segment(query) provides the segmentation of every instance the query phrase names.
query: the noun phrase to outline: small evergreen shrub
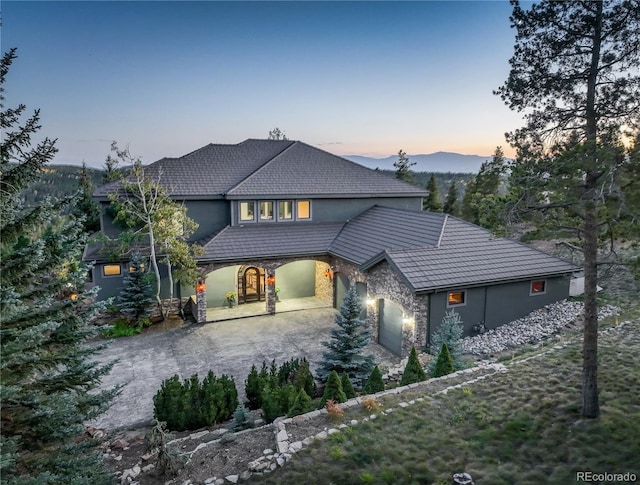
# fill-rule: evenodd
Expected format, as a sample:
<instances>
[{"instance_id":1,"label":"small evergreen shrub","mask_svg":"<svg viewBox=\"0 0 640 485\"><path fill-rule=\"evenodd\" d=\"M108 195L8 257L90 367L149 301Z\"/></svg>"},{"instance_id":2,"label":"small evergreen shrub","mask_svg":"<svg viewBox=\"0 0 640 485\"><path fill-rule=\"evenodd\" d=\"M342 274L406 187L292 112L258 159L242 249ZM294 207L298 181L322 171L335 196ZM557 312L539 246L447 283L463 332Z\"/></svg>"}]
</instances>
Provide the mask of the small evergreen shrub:
<instances>
[{"instance_id":1,"label":"small evergreen shrub","mask_svg":"<svg viewBox=\"0 0 640 485\"><path fill-rule=\"evenodd\" d=\"M247 408L243 404L238 404L233 414L233 421L231 427L233 431L239 431L253 427L252 424L249 420Z\"/></svg>"},{"instance_id":2,"label":"small evergreen shrub","mask_svg":"<svg viewBox=\"0 0 640 485\"><path fill-rule=\"evenodd\" d=\"M385 388L381 373L377 365L373 369L362 391L366 394L374 394L385 390Z\"/></svg>"},{"instance_id":3,"label":"small evergreen shrub","mask_svg":"<svg viewBox=\"0 0 640 485\"><path fill-rule=\"evenodd\" d=\"M142 330L142 326L130 326L128 322L125 318L120 318L115 320L112 325L103 332L103 335L108 338L116 338L130 336L139 334Z\"/></svg>"},{"instance_id":4,"label":"small evergreen shrub","mask_svg":"<svg viewBox=\"0 0 640 485\"><path fill-rule=\"evenodd\" d=\"M455 368L454 363L446 343L443 343L435 365L434 369L432 373L432 377L439 377L455 372Z\"/></svg>"},{"instance_id":5,"label":"small evergreen shrub","mask_svg":"<svg viewBox=\"0 0 640 485\"><path fill-rule=\"evenodd\" d=\"M154 296L151 281L152 276L145 269L145 258L141 256L138 252L134 252L129 263L129 270L123 278L123 286L117 300L117 307L120 313L125 316L128 325L132 327L143 326L142 320L149 322L149 317L151 313L154 302Z\"/></svg>"},{"instance_id":6,"label":"small evergreen shrub","mask_svg":"<svg viewBox=\"0 0 640 485\"><path fill-rule=\"evenodd\" d=\"M219 378L211 370L200 384L197 374L181 383L177 374L164 381L153 399L154 405L154 416L157 421L165 421L168 429L182 431L189 429L196 429L229 419L238 405L237 392L233 379L225 375Z\"/></svg>"},{"instance_id":7,"label":"small evergreen shrub","mask_svg":"<svg viewBox=\"0 0 640 485\"><path fill-rule=\"evenodd\" d=\"M328 399L338 403L346 402L347 398L342 387L341 380L336 371L331 371L325 386L324 393L322 397L321 404L323 406L327 403Z\"/></svg>"},{"instance_id":8,"label":"small evergreen shrub","mask_svg":"<svg viewBox=\"0 0 640 485\"><path fill-rule=\"evenodd\" d=\"M419 382L426 380L426 374L419 361L415 347L412 347L411 352L404 370L402 378L400 382L400 386L406 385Z\"/></svg>"},{"instance_id":9,"label":"small evergreen shrub","mask_svg":"<svg viewBox=\"0 0 640 485\"><path fill-rule=\"evenodd\" d=\"M281 388L268 384L263 388L262 395L262 402L261 407L264 420L268 423L273 422L278 417L284 415L281 411Z\"/></svg>"},{"instance_id":10,"label":"small evergreen shrub","mask_svg":"<svg viewBox=\"0 0 640 485\"><path fill-rule=\"evenodd\" d=\"M450 354L453 361L455 370L460 370L464 368L465 364L462 358L462 350L460 340L463 334L463 323L458 313L453 310L446 312L441 324L432 335L430 349L431 353L435 358L436 352L440 352L443 342L447 345ZM429 363L429 374L432 375L436 364L436 359L431 359Z\"/></svg>"},{"instance_id":11,"label":"small evergreen shrub","mask_svg":"<svg viewBox=\"0 0 640 485\"><path fill-rule=\"evenodd\" d=\"M302 414L312 411L312 401L311 397L307 393L303 387L298 393L293 404L289 410L290 411L286 414L290 417L296 416Z\"/></svg>"},{"instance_id":12,"label":"small evergreen shrub","mask_svg":"<svg viewBox=\"0 0 640 485\"><path fill-rule=\"evenodd\" d=\"M353 386L349 377L345 372L341 376L341 382L343 390L347 398L348 399L355 398L356 394Z\"/></svg>"}]
</instances>

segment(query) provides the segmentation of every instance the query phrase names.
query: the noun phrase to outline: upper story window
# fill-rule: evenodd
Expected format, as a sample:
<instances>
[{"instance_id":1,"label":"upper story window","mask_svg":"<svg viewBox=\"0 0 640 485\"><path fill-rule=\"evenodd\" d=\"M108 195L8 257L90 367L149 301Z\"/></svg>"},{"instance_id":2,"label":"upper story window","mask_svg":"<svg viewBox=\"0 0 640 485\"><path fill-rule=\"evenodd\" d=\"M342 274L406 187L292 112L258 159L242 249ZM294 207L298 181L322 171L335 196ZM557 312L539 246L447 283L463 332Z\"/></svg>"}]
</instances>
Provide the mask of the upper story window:
<instances>
[{"instance_id":1,"label":"upper story window","mask_svg":"<svg viewBox=\"0 0 640 485\"><path fill-rule=\"evenodd\" d=\"M447 307L462 306L466 305L466 291L450 291L447 295Z\"/></svg>"},{"instance_id":2,"label":"upper story window","mask_svg":"<svg viewBox=\"0 0 640 485\"><path fill-rule=\"evenodd\" d=\"M530 287L530 296L545 294L546 292L546 280L535 280L531 282Z\"/></svg>"},{"instance_id":3,"label":"upper story window","mask_svg":"<svg viewBox=\"0 0 640 485\"><path fill-rule=\"evenodd\" d=\"M255 202L251 201L244 201L240 203L240 213L239 215L240 221L255 221Z\"/></svg>"},{"instance_id":4,"label":"upper story window","mask_svg":"<svg viewBox=\"0 0 640 485\"><path fill-rule=\"evenodd\" d=\"M278 202L278 220L293 220L293 200L284 200Z\"/></svg>"},{"instance_id":5,"label":"upper story window","mask_svg":"<svg viewBox=\"0 0 640 485\"><path fill-rule=\"evenodd\" d=\"M297 220L306 220L311 219L311 202L308 200L297 200Z\"/></svg>"},{"instance_id":6,"label":"upper story window","mask_svg":"<svg viewBox=\"0 0 640 485\"><path fill-rule=\"evenodd\" d=\"M270 221L274 220L274 201L260 201L260 220L265 221Z\"/></svg>"}]
</instances>

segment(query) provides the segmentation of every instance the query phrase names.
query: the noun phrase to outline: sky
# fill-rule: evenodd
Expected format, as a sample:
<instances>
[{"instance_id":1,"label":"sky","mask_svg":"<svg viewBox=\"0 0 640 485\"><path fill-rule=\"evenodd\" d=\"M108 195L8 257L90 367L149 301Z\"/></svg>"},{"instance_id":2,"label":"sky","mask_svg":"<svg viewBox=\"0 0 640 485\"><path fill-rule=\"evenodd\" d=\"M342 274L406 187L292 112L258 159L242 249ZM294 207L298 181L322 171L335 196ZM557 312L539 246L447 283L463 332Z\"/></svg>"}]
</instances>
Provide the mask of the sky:
<instances>
[{"instance_id":1,"label":"sky","mask_svg":"<svg viewBox=\"0 0 640 485\"><path fill-rule=\"evenodd\" d=\"M2 1L2 52L16 46L19 51L5 82L5 108L24 103L30 111L40 108L42 136L58 139L55 162L102 167L113 140L148 164L163 157L178 157L210 143L238 143L248 138L264 138L277 126L291 139L298 140L339 155L363 155L382 158L403 150L410 155L443 151L489 156L500 145L508 157L513 154L503 135L522 126L522 115L510 111L492 91L506 81L515 35L508 22L511 8L507 1L317 2L216 2L210 1L44 2Z\"/></svg>"}]
</instances>

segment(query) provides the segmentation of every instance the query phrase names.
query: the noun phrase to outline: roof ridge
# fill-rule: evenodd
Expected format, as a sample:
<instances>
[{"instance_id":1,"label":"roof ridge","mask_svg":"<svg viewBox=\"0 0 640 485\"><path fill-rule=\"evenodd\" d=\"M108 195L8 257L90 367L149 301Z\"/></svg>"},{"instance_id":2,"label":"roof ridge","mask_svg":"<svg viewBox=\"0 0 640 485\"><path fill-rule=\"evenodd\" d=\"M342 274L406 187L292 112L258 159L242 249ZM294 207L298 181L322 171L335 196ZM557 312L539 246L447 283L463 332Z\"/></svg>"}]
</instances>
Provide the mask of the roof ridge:
<instances>
[{"instance_id":1,"label":"roof ridge","mask_svg":"<svg viewBox=\"0 0 640 485\"><path fill-rule=\"evenodd\" d=\"M446 225L447 225L449 214L445 214L440 233L438 240L435 246L435 248L439 248L443 237Z\"/></svg>"},{"instance_id":2,"label":"roof ridge","mask_svg":"<svg viewBox=\"0 0 640 485\"><path fill-rule=\"evenodd\" d=\"M252 172L226 191L225 195L230 193L237 188L254 176L267 166L273 161L284 153L297 143L300 143L296 141L292 141L287 145L279 152L265 162ZM268 141L267 139L263 141ZM249 140L244 141L250 141Z\"/></svg>"}]
</instances>

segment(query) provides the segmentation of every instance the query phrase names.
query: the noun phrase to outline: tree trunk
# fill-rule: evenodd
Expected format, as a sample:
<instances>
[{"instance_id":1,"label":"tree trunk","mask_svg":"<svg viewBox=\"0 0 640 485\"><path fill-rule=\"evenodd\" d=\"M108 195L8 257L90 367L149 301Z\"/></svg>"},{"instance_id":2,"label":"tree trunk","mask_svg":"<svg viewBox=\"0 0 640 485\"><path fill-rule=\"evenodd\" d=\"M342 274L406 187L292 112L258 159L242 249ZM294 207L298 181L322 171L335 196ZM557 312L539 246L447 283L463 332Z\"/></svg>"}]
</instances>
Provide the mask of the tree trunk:
<instances>
[{"instance_id":1,"label":"tree trunk","mask_svg":"<svg viewBox=\"0 0 640 485\"><path fill-rule=\"evenodd\" d=\"M588 418L597 418L599 414L599 406L597 380L598 366L598 311L596 295L597 289L597 242L598 232L596 208L595 200L586 200L585 208L584 237L584 267L585 275L584 298L584 329L583 352L582 395L582 416ZM594 178L593 174L587 174L588 185L590 178Z\"/></svg>"},{"instance_id":2,"label":"tree trunk","mask_svg":"<svg viewBox=\"0 0 640 485\"><path fill-rule=\"evenodd\" d=\"M161 319L165 321L165 315L160 296L161 290L161 282L159 269L155 247L155 240L153 230L151 225L151 221L148 221L150 246L150 259L154 272L156 279L156 299L159 308Z\"/></svg>"}]
</instances>

